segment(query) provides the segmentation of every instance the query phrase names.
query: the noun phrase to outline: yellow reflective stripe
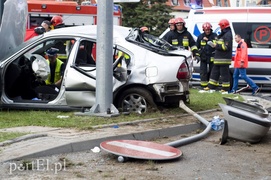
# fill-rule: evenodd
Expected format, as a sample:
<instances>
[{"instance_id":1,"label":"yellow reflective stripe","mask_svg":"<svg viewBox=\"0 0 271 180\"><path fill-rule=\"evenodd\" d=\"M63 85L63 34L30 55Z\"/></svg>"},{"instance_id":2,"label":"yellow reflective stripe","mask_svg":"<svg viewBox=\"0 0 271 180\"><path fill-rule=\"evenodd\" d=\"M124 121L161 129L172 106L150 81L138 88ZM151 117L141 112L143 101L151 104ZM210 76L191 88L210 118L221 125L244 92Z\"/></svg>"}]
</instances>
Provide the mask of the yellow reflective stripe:
<instances>
[{"instance_id":1,"label":"yellow reflective stripe","mask_svg":"<svg viewBox=\"0 0 271 180\"><path fill-rule=\"evenodd\" d=\"M123 55L123 52L122 51L118 51L118 55L119 57Z\"/></svg>"},{"instance_id":2,"label":"yellow reflective stripe","mask_svg":"<svg viewBox=\"0 0 271 180\"><path fill-rule=\"evenodd\" d=\"M232 63L230 62L223 62L217 61L213 61L214 64L219 65L230 65Z\"/></svg>"},{"instance_id":3,"label":"yellow reflective stripe","mask_svg":"<svg viewBox=\"0 0 271 180\"><path fill-rule=\"evenodd\" d=\"M207 45L206 44L206 41L203 40L202 39L200 44L203 46Z\"/></svg>"},{"instance_id":4,"label":"yellow reflective stripe","mask_svg":"<svg viewBox=\"0 0 271 180\"><path fill-rule=\"evenodd\" d=\"M130 56L126 54L124 56L125 59L130 59Z\"/></svg>"},{"instance_id":5,"label":"yellow reflective stripe","mask_svg":"<svg viewBox=\"0 0 271 180\"><path fill-rule=\"evenodd\" d=\"M222 48L224 51L228 49L227 48L223 42L222 47Z\"/></svg>"},{"instance_id":6,"label":"yellow reflective stripe","mask_svg":"<svg viewBox=\"0 0 271 180\"><path fill-rule=\"evenodd\" d=\"M222 87L230 87L230 83L222 83Z\"/></svg>"},{"instance_id":7,"label":"yellow reflective stripe","mask_svg":"<svg viewBox=\"0 0 271 180\"><path fill-rule=\"evenodd\" d=\"M214 64L231 64L231 61L233 60L229 59L215 59L213 60Z\"/></svg>"},{"instance_id":8,"label":"yellow reflective stripe","mask_svg":"<svg viewBox=\"0 0 271 180\"><path fill-rule=\"evenodd\" d=\"M219 82L212 79L210 79L209 82L209 84L216 86L220 85L219 84Z\"/></svg>"},{"instance_id":9,"label":"yellow reflective stripe","mask_svg":"<svg viewBox=\"0 0 271 180\"><path fill-rule=\"evenodd\" d=\"M66 59L64 60L68 59L67 55L62 54L58 54L57 58L58 57L60 59Z\"/></svg>"},{"instance_id":10,"label":"yellow reflective stripe","mask_svg":"<svg viewBox=\"0 0 271 180\"><path fill-rule=\"evenodd\" d=\"M210 62L213 62L214 61L214 57L211 57L210 60Z\"/></svg>"},{"instance_id":11,"label":"yellow reflective stripe","mask_svg":"<svg viewBox=\"0 0 271 180\"><path fill-rule=\"evenodd\" d=\"M197 47L198 46L192 46L191 49L191 51L196 50L198 50Z\"/></svg>"},{"instance_id":12,"label":"yellow reflective stripe","mask_svg":"<svg viewBox=\"0 0 271 180\"><path fill-rule=\"evenodd\" d=\"M202 86L207 86L208 84L208 82L207 81L203 81L199 84Z\"/></svg>"},{"instance_id":13,"label":"yellow reflective stripe","mask_svg":"<svg viewBox=\"0 0 271 180\"><path fill-rule=\"evenodd\" d=\"M218 45L219 44L223 44L224 42L224 40L222 39L220 39L216 41Z\"/></svg>"},{"instance_id":14,"label":"yellow reflective stripe","mask_svg":"<svg viewBox=\"0 0 271 180\"><path fill-rule=\"evenodd\" d=\"M189 42L187 40L183 40L183 45L184 47L188 47L189 46Z\"/></svg>"},{"instance_id":15,"label":"yellow reflective stripe","mask_svg":"<svg viewBox=\"0 0 271 180\"><path fill-rule=\"evenodd\" d=\"M177 39L173 39L172 41L172 45L178 45L178 40Z\"/></svg>"}]
</instances>

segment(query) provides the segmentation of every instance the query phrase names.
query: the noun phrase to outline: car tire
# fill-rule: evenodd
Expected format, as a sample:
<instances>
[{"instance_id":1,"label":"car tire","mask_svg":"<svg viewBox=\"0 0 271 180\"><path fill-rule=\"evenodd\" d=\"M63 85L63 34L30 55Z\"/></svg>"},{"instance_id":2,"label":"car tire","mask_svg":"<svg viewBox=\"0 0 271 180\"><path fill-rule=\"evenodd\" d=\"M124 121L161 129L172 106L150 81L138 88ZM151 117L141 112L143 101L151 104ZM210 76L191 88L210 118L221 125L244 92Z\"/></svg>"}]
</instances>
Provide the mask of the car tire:
<instances>
[{"instance_id":1,"label":"car tire","mask_svg":"<svg viewBox=\"0 0 271 180\"><path fill-rule=\"evenodd\" d=\"M148 112L154 109L157 109L157 105L154 102L153 98L151 94L148 90L141 88L131 88L133 89L129 89L125 90L120 96L117 105L122 111L123 112L132 112L141 114L144 113Z\"/></svg>"}]
</instances>

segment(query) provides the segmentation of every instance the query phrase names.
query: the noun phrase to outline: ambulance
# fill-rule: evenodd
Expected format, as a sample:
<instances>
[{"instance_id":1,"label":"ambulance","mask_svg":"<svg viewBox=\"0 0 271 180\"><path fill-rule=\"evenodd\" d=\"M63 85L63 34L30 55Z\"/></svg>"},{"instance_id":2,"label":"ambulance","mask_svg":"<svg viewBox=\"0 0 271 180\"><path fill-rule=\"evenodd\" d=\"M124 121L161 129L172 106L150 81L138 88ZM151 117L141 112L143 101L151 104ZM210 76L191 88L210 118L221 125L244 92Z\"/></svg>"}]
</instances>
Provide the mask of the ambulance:
<instances>
[{"instance_id":1,"label":"ambulance","mask_svg":"<svg viewBox=\"0 0 271 180\"><path fill-rule=\"evenodd\" d=\"M193 9L190 11L187 19L185 19L188 30L193 36L196 40L199 35L203 33L202 26L203 22L210 22L212 26L213 32L220 34L221 30L218 23L221 19L228 19L232 30L233 36L236 34L240 34L247 44L248 46L248 64L247 75L258 85L263 87L267 87L271 85L271 7L235 7L237 8L229 7L217 7L213 8ZM199 64L194 63L194 67L193 80L200 81L199 68ZM233 38L233 57L235 56L237 44ZM233 74L233 62L232 60L231 71L231 77ZM244 81L240 79L239 84L245 84Z\"/></svg>"}]
</instances>

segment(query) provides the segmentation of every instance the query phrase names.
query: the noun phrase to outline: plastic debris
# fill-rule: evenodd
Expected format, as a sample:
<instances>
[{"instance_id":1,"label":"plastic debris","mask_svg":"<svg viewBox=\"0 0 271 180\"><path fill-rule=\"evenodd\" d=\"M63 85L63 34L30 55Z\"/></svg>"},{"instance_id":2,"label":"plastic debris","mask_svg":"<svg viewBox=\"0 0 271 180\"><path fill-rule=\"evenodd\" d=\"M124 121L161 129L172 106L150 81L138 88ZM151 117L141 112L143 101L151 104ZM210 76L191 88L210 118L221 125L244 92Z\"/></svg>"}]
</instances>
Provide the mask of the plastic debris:
<instances>
[{"instance_id":1,"label":"plastic debris","mask_svg":"<svg viewBox=\"0 0 271 180\"><path fill-rule=\"evenodd\" d=\"M197 91L200 93L209 93L209 91L201 90Z\"/></svg>"},{"instance_id":2,"label":"plastic debris","mask_svg":"<svg viewBox=\"0 0 271 180\"><path fill-rule=\"evenodd\" d=\"M69 116L65 116L59 115L56 117L62 119L69 118Z\"/></svg>"},{"instance_id":3,"label":"plastic debris","mask_svg":"<svg viewBox=\"0 0 271 180\"><path fill-rule=\"evenodd\" d=\"M42 99L40 99L36 97L31 100L36 100L40 101Z\"/></svg>"},{"instance_id":4,"label":"plastic debris","mask_svg":"<svg viewBox=\"0 0 271 180\"><path fill-rule=\"evenodd\" d=\"M212 89L211 89L209 90L200 90L197 92L202 93L213 93L217 91Z\"/></svg>"},{"instance_id":5,"label":"plastic debris","mask_svg":"<svg viewBox=\"0 0 271 180\"><path fill-rule=\"evenodd\" d=\"M211 126L213 130L217 131L221 130L224 126L224 121L222 118L221 120L219 116L214 116L211 122Z\"/></svg>"},{"instance_id":6,"label":"plastic debris","mask_svg":"<svg viewBox=\"0 0 271 180\"><path fill-rule=\"evenodd\" d=\"M119 126L118 125L114 125L113 128L119 128Z\"/></svg>"},{"instance_id":7,"label":"plastic debris","mask_svg":"<svg viewBox=\"0 0 271 180\"><path fill-rule=\"evenodd\" d=\"M99 153L100 152L100 148L96 146L97 147L95 147L92 149L90 150L95 153Z\"/></svg>"}]
</instances>

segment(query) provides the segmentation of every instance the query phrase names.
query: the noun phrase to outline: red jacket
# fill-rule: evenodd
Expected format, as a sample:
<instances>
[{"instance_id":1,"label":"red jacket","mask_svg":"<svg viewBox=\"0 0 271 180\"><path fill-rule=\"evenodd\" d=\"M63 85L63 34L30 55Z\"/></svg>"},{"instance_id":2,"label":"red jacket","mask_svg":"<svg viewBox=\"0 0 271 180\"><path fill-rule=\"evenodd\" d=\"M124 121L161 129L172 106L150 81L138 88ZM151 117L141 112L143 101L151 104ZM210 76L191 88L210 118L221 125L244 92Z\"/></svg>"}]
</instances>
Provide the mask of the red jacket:
<instances>
[{"instance_id":1,"label":"red jacket","mask_svg":"<svg viewBox=\"0 0 271 180\"><path fill-rule=\"evenodd\" d=\"M237 47L234 61L234 68L241 68L241 62L244 62L244 64L242 68L247 68L248 66L248 57L247 46L246 41L245 43L242 39L241 42L239 42Z\"/></svg>"}]
</instances>

